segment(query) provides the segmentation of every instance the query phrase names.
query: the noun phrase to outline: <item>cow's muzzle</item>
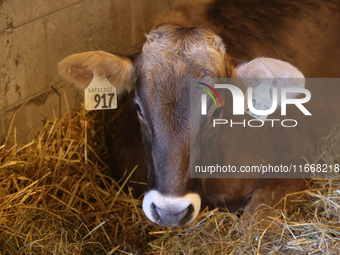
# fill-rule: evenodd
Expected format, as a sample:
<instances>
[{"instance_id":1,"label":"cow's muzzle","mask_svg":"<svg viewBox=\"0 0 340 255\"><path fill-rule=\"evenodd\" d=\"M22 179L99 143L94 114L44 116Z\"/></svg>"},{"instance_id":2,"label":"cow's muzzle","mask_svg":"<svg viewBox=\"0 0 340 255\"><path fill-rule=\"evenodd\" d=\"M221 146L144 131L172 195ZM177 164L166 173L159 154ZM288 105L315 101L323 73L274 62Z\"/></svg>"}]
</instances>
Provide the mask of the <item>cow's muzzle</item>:
<instances>
[{"instance_id":1,"label":"cow's muzzle","mask_svg":"<svg viewBox=\"0 0 340 255\"><path fill-rule=\"evenodd\" d=\"M182 197L170 196L165 196L161 194L155 190L151 190L145 194L143 202L143 209L147 217L152 221L161 225L166 226L178 226L183 225L195 219L200 209L201 201L200 196L195 193L190 193Z\"/></svg>"}]
</instances>

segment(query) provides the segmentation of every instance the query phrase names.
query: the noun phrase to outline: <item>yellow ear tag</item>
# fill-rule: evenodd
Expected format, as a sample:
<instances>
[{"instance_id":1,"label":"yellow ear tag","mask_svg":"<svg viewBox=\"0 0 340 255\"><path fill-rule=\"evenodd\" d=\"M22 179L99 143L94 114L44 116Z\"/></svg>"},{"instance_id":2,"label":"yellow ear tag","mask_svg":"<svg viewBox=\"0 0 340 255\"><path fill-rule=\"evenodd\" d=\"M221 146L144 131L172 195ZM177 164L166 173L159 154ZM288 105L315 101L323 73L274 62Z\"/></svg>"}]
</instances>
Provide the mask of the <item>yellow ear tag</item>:
<instances>
[{"instance_id":1,"label":"yellow ear tag","mask_svg":"<svg viewBox=\"0 0 340 255\"><path fill-rule=\"evenodd\" d=\"M98 76L94 71L93 78L88 87L84 90L85 96L85 110L95 110L116 109L117 107L117 96L116 89L108 80L105 76Z\"/></svg>"}]
</instances>

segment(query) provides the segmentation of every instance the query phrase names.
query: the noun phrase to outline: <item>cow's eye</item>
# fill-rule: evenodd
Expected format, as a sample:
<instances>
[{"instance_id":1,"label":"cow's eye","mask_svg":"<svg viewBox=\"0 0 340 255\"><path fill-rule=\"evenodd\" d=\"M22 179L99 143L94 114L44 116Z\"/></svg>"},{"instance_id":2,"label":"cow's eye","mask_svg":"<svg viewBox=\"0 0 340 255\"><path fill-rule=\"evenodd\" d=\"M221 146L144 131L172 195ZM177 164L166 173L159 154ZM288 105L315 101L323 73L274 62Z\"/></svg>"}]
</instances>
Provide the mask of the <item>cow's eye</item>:
<instances>
[{"instance_id":1,"label":"cow's eye","mask_svg":"<svg viewBox=\"0 0 340 255\"><path fill-rule=\"evenodd\" d=\"M133 105L137 110L138 115L141 117L143 117L142 111L138 103L134 102Z\"/></svg>"},{"instance_id":2,"label":"cow's eye","mask_svg":"<svg viewBox=\"0 0 340 255\"><path fill-rule=\"evenodd\" d=\"M222 109L222 107L220 107L216 109L215 110L213 113L212 118L216 119L217 118L220 116Z\"/></svg>"}]
</instances>

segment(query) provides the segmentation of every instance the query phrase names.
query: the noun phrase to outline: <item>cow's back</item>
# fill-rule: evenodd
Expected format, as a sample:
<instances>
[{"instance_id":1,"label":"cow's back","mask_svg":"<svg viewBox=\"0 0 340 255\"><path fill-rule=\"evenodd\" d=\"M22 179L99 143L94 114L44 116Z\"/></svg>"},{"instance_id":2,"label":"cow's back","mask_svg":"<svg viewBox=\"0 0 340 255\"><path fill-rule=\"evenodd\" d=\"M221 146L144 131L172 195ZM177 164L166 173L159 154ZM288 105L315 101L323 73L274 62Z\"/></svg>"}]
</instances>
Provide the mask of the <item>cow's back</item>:
<instances>
[{"instance_id":1,"label":"cow's back","mask_svg":"<svg viewBox=\"0 0 340 255\"><path fill-rule=\"evenodd\" d=\"M289 62L300 69L306 77L340 77L340 70L340 32L340 1L308 0L299 1L283 0L226 0L208 1L195 1L191 4L181 4L174 7L171 11L159 16L155 24L169 22L184 26L205 26L211 29L222 38L227 47L227 53L234 62L253 59L260 56L276 58Z\"/></svg>"}]
</instances>

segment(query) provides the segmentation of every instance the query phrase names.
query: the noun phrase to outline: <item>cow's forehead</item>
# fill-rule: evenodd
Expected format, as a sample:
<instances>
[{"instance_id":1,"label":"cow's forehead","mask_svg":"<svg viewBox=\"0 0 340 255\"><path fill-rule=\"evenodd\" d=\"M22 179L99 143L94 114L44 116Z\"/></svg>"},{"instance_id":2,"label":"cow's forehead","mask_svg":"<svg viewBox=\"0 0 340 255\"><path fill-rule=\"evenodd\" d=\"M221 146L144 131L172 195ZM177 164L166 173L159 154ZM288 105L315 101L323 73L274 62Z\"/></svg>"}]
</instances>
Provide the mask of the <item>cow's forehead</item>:
<instances>
[{"instance_id":1,"label":"cow's forehead","mask_svg":"<svg viewBox=\"0 0 340 255\"><path fill-rule=\"evenodd\" d=\"M207 75L217 77L222 75L225 69L224 62L225 49L222 40L216 35L206 28L186 28L170 25L163 25L156 28L149 34L141 55L138 61L138 80L136 88L136 96L143 101L143 106L154 123L173 131L177 130L180 132L188 127L190 111L190 78L200 78Z\"/></svg>"},{"instance_id":2,"label":"cow's forehead","mask_svg":"<svg viewBox=\"0 0 340 255\"><path fill-rule=\"evenodd\" d=\"M166 24L155 27L147 36L147 39L142 52L138 60L137 67L139 79L137 94L144 93L153 98L157 97L170 97L171 100L178 100L184 94L189 92L189 88L183 88L189 86L190 78L200 78L206 76L221 77L225 72L224 58L225 54L225 47L221 38L205 27L187 28Z\"/></svg>"},{"instance_id":3,"label":"cow's forehead","mask_svg":"<svg viewBox=\"0 0 340 255\"><path fill-rule=\"evenodd\" d=\"M150 71L155 79L155 76L169 78L180 77L184 75L190 75L201 76L208 72L217 77L224 68L224 63L225 47L221 38L208 29L203 27L197 27L189 28L176 26L167 24L163 24L153 29L147 36L147 40L143 48L141 62L141 70L146 76Z\"/></svg>"},{"instance_id":4,"label":"cow's forehead","mask_svg":"<svg viewBox=\"0 0 340 255\"><path fill-rule=\"evenodd\" d=\"M151 71L140 75L136 89L136 95L142 102L143 109L154 127L158 127L159 131L166 129L164 134L169 132L174 134L175 130L181 131L181 129L189 127L190 101L190 78L188 81L188 76L183 72L174 71L170 74L166 73L169 69L165 67L159 67L157 70L157 74ZM177 65L178 66L168 66L173 70L181 66Z\"/></svg>"}]
</instances>

